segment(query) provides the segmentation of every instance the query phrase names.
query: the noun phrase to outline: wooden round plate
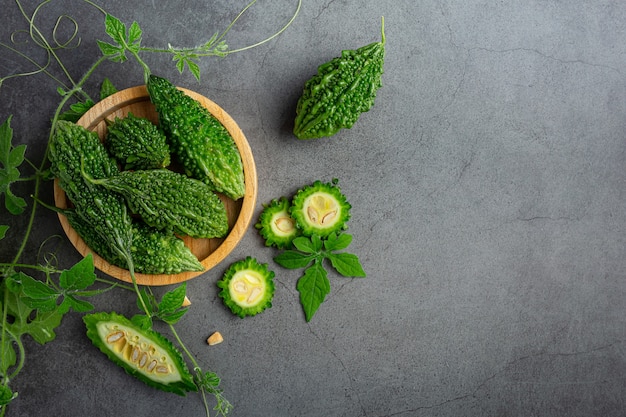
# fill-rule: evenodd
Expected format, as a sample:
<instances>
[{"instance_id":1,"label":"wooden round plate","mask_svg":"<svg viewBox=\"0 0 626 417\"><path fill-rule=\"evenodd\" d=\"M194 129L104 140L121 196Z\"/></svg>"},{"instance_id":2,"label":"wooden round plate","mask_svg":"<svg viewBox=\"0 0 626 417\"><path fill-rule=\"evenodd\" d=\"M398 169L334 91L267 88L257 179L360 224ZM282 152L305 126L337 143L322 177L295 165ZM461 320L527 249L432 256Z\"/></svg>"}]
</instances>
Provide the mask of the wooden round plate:
<instances>
[{"instance_id":1,"label":"wooden round plate","mask_svg":"<svg viewBox=\"0 0 626 417\"><path fill-rule=\"evenodd\" d=\"M244 235L250 224L254 210L257 196L257 179L256 168L250 147L244 135L236 123L225 111L212 101L202 95L186 89L179 88L185 93L198 101L223 124L232 136L241 154L244 169L245 191L244 197L235 201L223 195L219 195L226 207L229 223L229 233L225 238L215 239L195 239L184 236L185 243L204 265L205 271L190 272L168 275L135 274L137 283L141 285L168 285L182 282L200 275L219 264L236 246ZM145 86L137 86L116 93L99 102L80 118L77 123L97 133L102 141L106 134L106 119L113 121L115 117L123 117L130 112L139 117L145 117L158 124L158 115L150 99ZM107 274L123 281L132 282L129 271L110 264L92 251L69 224L65 216L59 214L61 225L72 244L82 255L93 254L95 267ZM54 187L55 206L63 209L71 205L64 192L55 180Z\"/></svg>"}]
</instances>

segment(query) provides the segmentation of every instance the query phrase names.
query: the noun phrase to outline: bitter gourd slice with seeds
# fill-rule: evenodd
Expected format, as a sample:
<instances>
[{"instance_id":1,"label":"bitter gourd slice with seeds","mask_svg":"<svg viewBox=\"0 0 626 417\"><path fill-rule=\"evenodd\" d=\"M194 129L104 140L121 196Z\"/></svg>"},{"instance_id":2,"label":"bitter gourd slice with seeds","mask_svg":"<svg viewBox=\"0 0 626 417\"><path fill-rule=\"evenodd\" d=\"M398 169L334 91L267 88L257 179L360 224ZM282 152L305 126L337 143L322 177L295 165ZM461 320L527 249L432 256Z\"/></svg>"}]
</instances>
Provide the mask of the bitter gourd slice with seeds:
<instances>
[{"instance_id":1,"label":"bitter gourd slice with seeds","mask_svg":"<svg viewBox=\"0 0 626 417\"><path fill-rule=\"evenodd\" d=\"M311 139L332 136L343 128L351 128L363 112L367 111L373 106L377 91L382 85L382 78L385 53L384 19L383 18L381 33L382 38L381 42L375 42L355 50L344 50L341 55L318 67L317 74L311 78L305 83L303 92L296 106L296 115L293 132L298 139Z\"/></svg>"},{"instance_id":2,"label":"bitter gourd slice with seeds","mask_svg":"<svg viewBox=\"0 0 626 417\"><path fill-rule=\"evenodd\" d=\"M193 377L183 359L181 354L168 339L153 330L141 328L123 316L113 312L109 313L103 312L85 315L83 320L87 328L87 336L109 359L121 367L129 374L155 388L183 396L188 392L197 390Z\"/></svg>"},{"instance_id":3,"label":"bitter gourd slice with seeds","mask_svg":"<svg viewBox=\"0 0 626 417\"><path fill-rule=\"evenodd\" d=\"M318 180L312 184L299 189L293 197L290 212L302 234L308 236L316 235L323 238L328 236L332 233L338 232L347 229L347 222L350 217L351 206L348 202L345 196L341 191L336 180L330 183L323 183Z\"/></svg>"},{"instance_id":4,"label":"bitter gourd slice with seeds","mask_svg":"<svg viewBox=\"0 0 626 417\"><path fill-rule=\"evenodd\" d=\"M108 125L105 145L111 154L126 170L151 169L166 168L170 163L170 149L165 134L154 124L146 118L136 116L132 113L128 113L124 118L117 117Z\"/></svg>"},{"instance_id":5,"label":"bitter gourd slice with seeds","mask_svg":"<svg viewBox=\"0 0 626 417\"><path fill-rule=\"evenodd\" d=\"M296 226L295 220L291 216L289 212L290 206L290 201L284 197L272 200L271 202L265 205L255 226L265 241L266 246L273 246L282 249L291 248L293 239L299 235L300 231Z\"/></svg>"},{"instance_id":6,"label":"bitter gourd slice with seeds","mask_svg":"<svg viewBox=\"0 0 626 417\"><path fill-rule=\"evenodd\" d=\"M167 79L153 75L148 78L147 88L150 98L157 111L160 125L167 135L172 151L180 162L188 176L198 179L212 186L215 191L222 193L234 200L242 198L245 193L245 188L243 164L239 150L233 138L225 127L199 102L178 89Z\"/></svg>"},{"instance_id":7,"label":"bitter gourd slice with seeds","mask_svg":"<svg viewBox=\"0 0 626 417\"><path fill-rule=\"evenodd\" d=\"M259 263L256 259L248 256L244 259L231 264L217 284L220 289L219 297L223 299L224 304L236 315L242 318L249 316L254 316L259 313L272 306L271 302L273 297L275 288L273 280L275 273L268 269L268 265Z\"/></svg>"}]
</instances>

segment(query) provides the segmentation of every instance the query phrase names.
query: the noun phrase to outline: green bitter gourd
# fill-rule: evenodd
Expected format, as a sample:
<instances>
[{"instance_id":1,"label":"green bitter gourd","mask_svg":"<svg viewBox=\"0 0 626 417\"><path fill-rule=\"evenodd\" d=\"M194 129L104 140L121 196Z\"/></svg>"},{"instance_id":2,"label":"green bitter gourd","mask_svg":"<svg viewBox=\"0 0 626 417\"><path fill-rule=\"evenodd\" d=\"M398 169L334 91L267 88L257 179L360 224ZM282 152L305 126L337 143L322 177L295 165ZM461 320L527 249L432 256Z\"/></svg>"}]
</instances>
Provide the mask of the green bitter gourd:
<instances>
[{"instance_id":1,"label":"green bitter gourd","mask_svg":"<svg viewBox=\"0 0 626 417\"><path fill-rule=\"evenodd\" d=\"M95 184L117 193L124 197L129 208L133 213L137 214L148 224L159 229L172 230L178 234L190 236L196 238L207 238L222 237L228 232L228 220L225 206L221 199L204 183L176 172L164 169L154 170L123 171L116 175L100 179L87 179Z\"/></svg>"},{"instance_id":2,"label":"green bitter gourd","mask_svg":"<svg viewBox=\"0 0 626 417\"><path fill-rule=\"evenodd\" d=\"M304 90L296 106L296 115L293 132L300 139L311 139L335 135L341 128L351 128L363 112L367 111L373 106L377 91L382 85L382 78L385 51L384 18L381 31L382 37L381 42L375 42L355 50L343 50L341 56L319 66L317 74L307 81L304 86Z\"/></svg>"},{"instance_id":3,"label":"green bitter gourd","mask_svg":"<svg viewBox=\"0 0 626 417\"><path fill-rule=\"evenodd\" d=\"M234 200L244 197L245 191L243 165L240 153L233 138L225 127L199 102L178 89L169 81L163 78L152 75L148 78L147 87L151 101L155 105L159 118L159 124L165 132L168 138L172 152L176 155L188 176L198 179L212 186L215 191L222 193Z\"/></svg>"},{"instance_id":4,"label":"green bitter gourd","mask_svg":"<svg viewBox=\"0 0 626 417\"><path fill-rule=\"evenodd\" d=\"M289 212L290 208L290 201L284 197L272 200L271 202L265 205L255 226L265 241L266 246L273 246L282 249L291 248L293 239L299 235L300 231L296 226L295 220L291 216Z\"/></svg>"},{"instance_id":5,"label":"green bitter gourd","mask_svg":"<svg viewBox=\"0 0 626 417\"><path fill-rule=\"evenodd\" d=\"M96 346L112 361L123 368L127 373L137 378L152 387L183 396L190 391L198 391L193 378L180 353L167 338L152 330L140 328L125 317L114 312L108 313L103 313L86 314L83 319L87 329L87 335L92 342Z\"/></svg>"},{"instance_id":6,"label":"green bitter gourd","mask_svg":"<svg viewBox=\"0 0 626 417\"><path fill-rule=\"evenodd\" d=\"M256 259L248 256L244 259L231 264L217 284L220 289L219 297L222 298L224 303L233 313L241 318L248 316L253 316L272 306L271 302L273 297L275 288L273 280L275 273L268 269L268 265L259 263Z\"/></svg>"},{"instance_id":7,"label":"green bitter gourd","mask_svg":"<svg viewBox=\"0 0 626 417\"><path fill-rule=\"evenodd\" d=\"M58 178L59 185L65 192L68 199L73 203L75 212L106 242L108 248L93 248L97 253L112 251L122 257L126 258L130 256L130 247L132 240L132 220L122 197L108 191L103 187L88 183L83 176L83 172L94 178L101 178L113 175L119 172L116 162L107 152L95 133L71 122L60 120L57 124L50 141L48 157L51 163L51 173Z\"/></svg>"},{"instance_id":8,"label":"green bitter gourd","mask_svg":"<svg viewBox=\"0 0 626 417\"><path fill-rule=\"evenodd\" d=\"M133 259L135 272L146 274L175 274L188 271L202 271L204 267L181 239L172 233L152 228L139 219L134 219L132 223L132 244L130 249ZM108 246L106 241L87 223L73 210L68 209L61 211L67 218L70 225L83 239L88 247L109 263L128 270L128 264L126 260Z\"/></svg>"},{"instance_id":9,"label":"green bitter gourd","mask_svg":"<svg viewBox=\"0 0 626 417\"><path fill-rule=\"evenodd\" d=\"M323 183L318 180L312 184L299 189L293 197L290 212L302 234L308 236L316 235L323 238L333 233L337 233L343 230L347 229L347 222L350 217L351 206L348 202L345 196L341 191L336 180L330 183Z\"/></svg>"},{"instance_id":10,"label":"green bitter gourd","mask_svg":"<svg viewBox=\"0 0 626 417\"><path fill-rule=\"evenodd\" d=\"M148 119L129 113L123 118L116 117L108 126L105 145L113 157L121 164L124 169L155 169L168 167L170 163L170 149L165 134L154 124Z\"/></svg>"}]
</instances>

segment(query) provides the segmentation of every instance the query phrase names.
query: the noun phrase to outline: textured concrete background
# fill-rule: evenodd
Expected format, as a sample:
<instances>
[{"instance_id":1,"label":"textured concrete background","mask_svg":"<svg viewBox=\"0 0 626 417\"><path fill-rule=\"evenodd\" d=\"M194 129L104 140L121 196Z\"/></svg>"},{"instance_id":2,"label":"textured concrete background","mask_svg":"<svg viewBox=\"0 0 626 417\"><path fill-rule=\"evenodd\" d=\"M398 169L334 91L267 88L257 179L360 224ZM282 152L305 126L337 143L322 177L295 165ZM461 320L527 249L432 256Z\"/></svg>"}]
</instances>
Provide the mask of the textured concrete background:
<instances>
[{"instance_id":1,"label":"textured concrete background","mask_svg":"<svg viewBox=\"0 0 626 417\"><path fill-rule=\"evenodd\" d=\"M187 284L192 306L177 330L204 366L217 372L236 416L626 416L626 256L626 80L626 9L622 1L463 1L328 1L308 0L287 32L264 46L222 59L211 58L201 61L202 81L178 74L168 56L145 56L153 71L215 100L239 123L253 149L260 181L255 219L264 203L318 180L337 178L353 208L349 231L355 237L349 251L360 256L368 277L350 280L330 273L331 293L310 323L304 321L295 285L300 272L284 270L272 261L273 255L253 228L223 264ZM13 385L20 394L7 416L203 416L202 402L196 394L183 398L153 390L123 373L87 341L80 314L70 314L57 331L57 340L42 347L26 339L27 361ZM380 16L385 15L387 53L383 83L374 107L350 129L329 140L299 141L290 133L301 88L320 64L348 50L380 39ZM143 29L145 46L194 46L226 26L246 1L106 1L105 9L128 23L135 19ZM0 89L0 120L12 114L17 143L29 144L29 158L41 159L51 113L59 99L54 81L41 76L7 80ZM218 299L215 283L228 264L250 254L275 269L277 288L273 308L254 318L242 320L232 315ZM71 14L79 24L82 42L78 49L59 53L73 76L78 77L99 57L94 41L105 37L100 13L78 1L52 1L37 16L47 35L59 14ZM295 10L296 1L258 1L226 37L232 49L254 43L280 28ZM87 89L94 95L101 77L108 76L119 89L142 83L138 65L106 63L97 71ZM62 231L54 214L40 210L26 261L36 259L41 241ZM133 293L120 290L96 298L97 310L137 314ZM6 0L0 19L1 42L9 43L12 30L27 28L15 4ZM0 251L3 260L11 256L25 220L2 213L2 222L13 226ZM31 69L26 61L3 49L0 60L0 76ZM80 258L68 242L61 238L49 242L66 267ZM204 339L217 329L226 337L223 343L209 348Z\"/></svg>"}]
</instances>

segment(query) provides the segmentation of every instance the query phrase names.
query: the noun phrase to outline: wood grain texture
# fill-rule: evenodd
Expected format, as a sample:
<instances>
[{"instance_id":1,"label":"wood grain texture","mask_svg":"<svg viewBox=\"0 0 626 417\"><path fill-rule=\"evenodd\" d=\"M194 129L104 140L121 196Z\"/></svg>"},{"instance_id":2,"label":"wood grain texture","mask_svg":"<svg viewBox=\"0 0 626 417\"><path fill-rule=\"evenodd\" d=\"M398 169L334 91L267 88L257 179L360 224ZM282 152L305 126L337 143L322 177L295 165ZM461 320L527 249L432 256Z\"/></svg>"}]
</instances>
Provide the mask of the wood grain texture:
<instances>
[{"instance_id":1,"label":"wood grain texture","mask_svg":"<svg viewBox=\"0 0 626 417\"><path fill-rule=\"evenodd\" d=\"M250 225L257 198L257 178L255 162L249 145L242 131L233 119L218 105L204 96L183 88L179 89L199 102L224 125L232 136L241 154L244 169L245 191L244 197L235 201L223 195L219 195L226 207L230 231L226 238L214 239L195 239L184 236L185 243L198 258L204 267L203 271L166 275L135 274L137 283L141 285L151 285L155 286L179 283L196 277L216 266L237 246ZM106 120L112 120L116 117L123 117L130 112L139 117L145 117L158 124L158 115L153 104L151 103L145 86L137 86L119 92L99 102L76 123L96 132L103 141L106 133ZM61 224L69 240L82 255L93 254L95 267L106 274L126 282L132 282L129 271L110 264L92 251L70 225L64 215L58 214ZM54 185L55 206L66 209L70 204L64 192L55 180Z\"/></svg>"}]
</instances>

